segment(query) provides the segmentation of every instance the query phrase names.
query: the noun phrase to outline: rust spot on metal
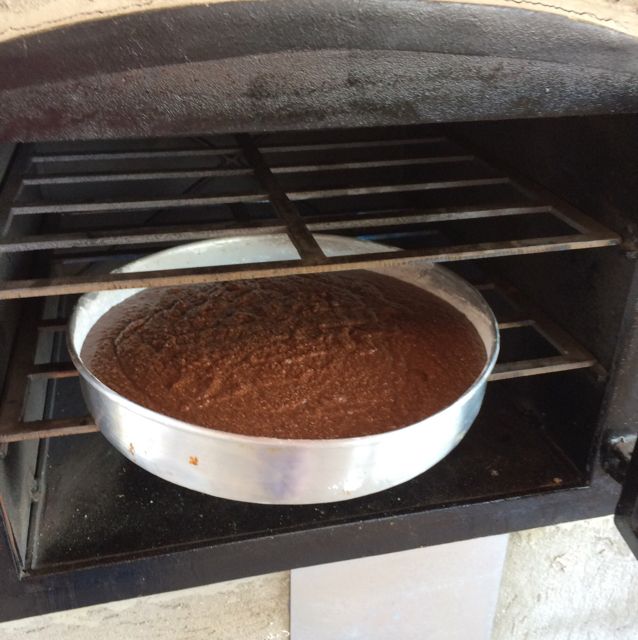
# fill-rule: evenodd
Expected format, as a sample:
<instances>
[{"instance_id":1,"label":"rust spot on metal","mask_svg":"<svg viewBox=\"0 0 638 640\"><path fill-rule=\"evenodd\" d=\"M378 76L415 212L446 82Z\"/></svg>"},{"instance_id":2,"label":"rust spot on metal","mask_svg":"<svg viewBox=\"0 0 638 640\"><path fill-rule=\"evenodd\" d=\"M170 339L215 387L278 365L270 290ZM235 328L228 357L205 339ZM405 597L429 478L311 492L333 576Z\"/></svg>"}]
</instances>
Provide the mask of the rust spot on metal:
<instances>
[{"instance_id":1,"label":"rust spot on metal","mask_svg":"<svg viewBox=\"0 0 638 640\"><path fill-rule=\"evenodd\" d=\"M135 456L135 449L133 443L129 443L128 449L129 453L133 456Z\"/></svg>"},{"instance_id":2,"label":"rust spot on metal","mask_svg":"<svg viewBox=\"0 0 638 640\"><path fill-rule=\"evenodd\" d=\"M197 456L190 456L189 459L189 464L196 466L198 465L199 461Z\"/></svg>"}]
</instances>

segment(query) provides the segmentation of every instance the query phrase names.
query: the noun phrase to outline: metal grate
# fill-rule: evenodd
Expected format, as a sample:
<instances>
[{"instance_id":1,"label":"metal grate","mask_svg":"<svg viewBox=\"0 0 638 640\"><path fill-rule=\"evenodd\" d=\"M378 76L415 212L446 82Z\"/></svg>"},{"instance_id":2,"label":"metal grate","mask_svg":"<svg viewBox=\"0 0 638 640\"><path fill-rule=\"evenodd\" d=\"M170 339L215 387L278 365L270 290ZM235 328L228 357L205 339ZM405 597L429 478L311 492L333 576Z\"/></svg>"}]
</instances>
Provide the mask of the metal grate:
<instances>
[{"instance_id":1,"label":"metal grate","mask_svg":"<svg viewBox=\"0 0 638 640\"><path fill-rule=\"evenodd\" d=\"M0 406L0 443L21 440L86 433L98 430L91 417L81 412L75 416L62 418L25 420L25 401L29 396L29 386L36 382L60 380L66 378L78 378L77 372L67 358L62 357L60 362L35 363L39 340L44 335L54 333L61 334L66 331L66 321L62 319L42 320L42 304L38 301L29 301L25 306L21 331L15 346L10 365L8 380ZM599 376L604 376L605 372L597 363L594 357L539 311L531 308L523 302L515 289L505 284L489 282L478 286L495 309L503 343L507 344L510 332L526 327L544 342L545 350L549 347L556 354L537 357L499 361L489 380L494 381L593 367Z\"/></svg>"},{"instance_id":2,"label":"metal grate","mask_svg":"<svg viewBox=\"0 0 638 640\"><path fill-rule=\"evenodd\" d=\"M91 432L97 429L86 415L46 417L26 410L33 386L48 390L63 378L78 378L62 354L55 363L42 358L42 342L64 333L66 318L44 319L44 304L55 296L104 289L173 285L358 268L411 261L441 262L610 246L619 243L618 236L529 181L513 178L442 136L385 139L356 132L347 134L276 136L178 140L110 144L109 149L79 144L67 148L19 147L0 195L0 253L37 253L32 279L0 282L0 299L49 297L25 302L20 332L15 342L0 408L0 442ZM114 265L159 248L200 239L287 232L299 254L299 260L125 274L104 273L94 265ZM504 344L516 331L530 330L546 347L542 355L517 356L498 362L492 381L592 367L600 375L605 375L591 354L503 282L480 285L486 297L501 296L510 312L498 316ZM332 258L324 256L313 234L320 232L341 233L400 245L400 251ZM20 234L18 221L30 216L38 233ZM502 230L508 220L512 224L507 236Z\"/></svg>"},{"instance_id":3,"label":"metal grate","mask_svg":"<svg viewBox=\"0 0 638 640\"><path fill-rule=\"evenodd\" d=\"M53 276L47 272L31 279L0 282L0 300L86 292L94 290L162 286L360 268L370 264L389 264L413 261L443 262L618 245L618 236L539 187L521 179L515 179L443 137L343 141L339 140L292 144L274 144L266 137L238 136L234 146L215 146L215 140L199 140L205 147L43 153L31 145L19 148L0 196L0 252L103 250L116 251L130 245L147 247L242 234L287 233L300 254L297 260L123 274ZM441 233L437 243L376 254L325 257L312 235L317 232L362 233L381 230L426 229L461 222L482 222L480 240ZM500 226L514 219L552 230L546 234L524 234L490 240L490 224L498 217ZM39 233L27 235L12 233L13 223L28 216L39 216ZM554 223L538 225L535 218Z\"/></svg>"}]
</instances>

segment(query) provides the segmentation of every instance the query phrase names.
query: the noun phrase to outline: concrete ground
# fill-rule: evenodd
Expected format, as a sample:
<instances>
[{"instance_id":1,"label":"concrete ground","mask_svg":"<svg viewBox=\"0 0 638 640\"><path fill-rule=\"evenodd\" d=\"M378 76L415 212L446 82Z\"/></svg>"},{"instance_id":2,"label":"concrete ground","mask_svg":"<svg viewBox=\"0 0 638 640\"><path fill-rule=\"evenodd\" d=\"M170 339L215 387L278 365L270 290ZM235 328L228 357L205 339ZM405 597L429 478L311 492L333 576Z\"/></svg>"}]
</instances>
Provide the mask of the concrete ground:
<instances>
[{"instance_id":1,"label":"concrete ground","mask_svg":"<svg viewBox=\"0 0 638 640\"><path fill-rule=\"evenodd\" d=\"M615 527L611 516L517 533L510 536L509 548L502 580L492 640L635 640L638 636L638 562L631 553Z\"/></svg>"}]
</instances>

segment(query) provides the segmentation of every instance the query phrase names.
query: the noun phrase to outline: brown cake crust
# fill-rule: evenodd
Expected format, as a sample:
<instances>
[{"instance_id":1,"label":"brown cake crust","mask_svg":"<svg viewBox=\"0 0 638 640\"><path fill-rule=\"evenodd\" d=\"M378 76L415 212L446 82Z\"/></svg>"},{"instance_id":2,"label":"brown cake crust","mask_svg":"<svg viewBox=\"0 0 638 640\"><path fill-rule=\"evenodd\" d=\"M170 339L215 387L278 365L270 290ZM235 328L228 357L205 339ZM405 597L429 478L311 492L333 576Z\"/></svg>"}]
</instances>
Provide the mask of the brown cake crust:
<instances>
[{"instance_id":1,"label":"brown cake crust","mask_svg":"<svg viewBox=\"0 0 638 640\"><path fill-rule=\"evenodd\" d=\"M317 274L148 290L135 294L103 315L89 332L82 349L82 358L94 375L112 389L143 406L193 424L243 434L282 438L343 438L387 431L413 424L453 403L478 377L486 361L485 347L472 324L454 307L422 289L394 278L368 271L354 271L335 274Z\"/></svg>"}]
</instances>

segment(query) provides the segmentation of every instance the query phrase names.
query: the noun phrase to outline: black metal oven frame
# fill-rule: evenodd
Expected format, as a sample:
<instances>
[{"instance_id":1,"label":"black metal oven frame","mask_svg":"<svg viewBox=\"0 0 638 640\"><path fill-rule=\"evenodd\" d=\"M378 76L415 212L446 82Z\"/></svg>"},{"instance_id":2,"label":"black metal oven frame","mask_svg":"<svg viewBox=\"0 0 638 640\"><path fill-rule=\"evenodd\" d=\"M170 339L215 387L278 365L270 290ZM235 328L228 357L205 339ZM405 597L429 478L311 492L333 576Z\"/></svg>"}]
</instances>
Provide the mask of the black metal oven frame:
<instances>
[{"instance_id":1,"label":"black metal oven frame","mask_svg":"<svg viewBox=\"0 0 638 640\"><path fill-rule=\"evenodd\" d=\"M0 344L0 379L5 379L0 414L0 621L284 569L482 536L612 513L619 498L621 481L627 470L626 446L636 435L638 360L638 235L634 221L637 118L557 118L563 116L638 112L638 43L626 35L541 12L447 3L270 0L146 12L44 32L0 44L0 141L26 143L13 154L0 145ZM476 424L458 448L431 471L393 490L347 503L301 507L265 507L218 500L174 487L126 462L107 445L84 414L74 374L64 359L63 323L77 292L136 284L149 285L351 267L359 263L326 259L313 243L313 232L360 234L400 246L401 251L383 260L448 260L492 296L501 291L499 319L510 359L500 363ZM106 274L107 266L162 246L232 233L261 233L288 231L302 256L295 264L249 265L240 272L211 269L127 279ZM635 546L638 463L635 459L616 513L620 529ZM107 194L113 184L169 185L151 197L143 190ZM451 122L449 130L388 126ZM307 150L288 162L282 148L303 144ZM173 166L149 165L162 156L187 158ZM436 151L447 134L463 143ZM47 146L45 140L98 140ZM531 176L542 186L512 177L515 173ZM215 142L208 132L234 135ZM356 183L355 174L378 178ZM171 219L177 209L194 214ZM335 161L338 149L351 155Z\"/></svg>"},{"instance_id":2,"label":"black metal oven frame","mask_svg":"<svg viewBox=\"0 0 638 640\"><path fill-rule=\"evenodd\" d=\"M611 261L627 253L616 234L539 186L518 177L447 137L448 132L420 127L311 134L287 134L235 139L175 140L58 145L17 149L4 183L6 234L1 247L23 269L4 281L0 294L10 305L26 295L0 409L0 435L5 447L0 465L5 523L12 523L3 537L2 617L11 618L284 569L517 530L613 512L621 488L600 466L599 446L606 431L616 431L636 405L630 389L637 372L634 340L638 279L629 277L619 355L614 366L586 350L545 313L498 277L508 270L484 268L499 260L533 260L537 256L607 255ZM313 232L330 231L392 241L403 249L371 259L447 261L482 288L498 315L508 361L499 364L478 421L459 448L428 473L393 490L347 503L301 507L266 507L219 500L174 487L129 464L101 438L83 411L73 371L64 360L63 322L75 294L95 288L131 285L103 267L169 244L205 237L287 230L299 248L300 262L286 265L241 265L240 277L260 276L263 269L310 270L351 267L352 262L332 262L312 251ZM160 286L169 282L235 277L235 271L213 269L151 274L140 284ZM173 162L186 156L191 165L121 171L108 163ZM145 197L103 197L112 184L144 184ZM189 201L202 215L179 225L164 212ZM409 206L398 196L423 192L429 205ZM136 206L155 216L153 226L139 224ZM474 234L495 234L496 240L477 242ZM149 184L159 184L160 195L148 195ZM504 219L516 222L504 238ZM387 199L370 208L370 196ZM40 398L40 414L30 407ZM38 277L24 282L25 272ZM467 223L475 225L468 240Z\"/></svg>"}]
</instances>

